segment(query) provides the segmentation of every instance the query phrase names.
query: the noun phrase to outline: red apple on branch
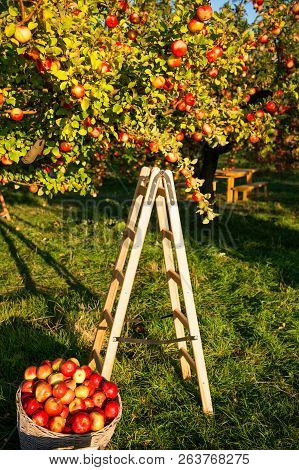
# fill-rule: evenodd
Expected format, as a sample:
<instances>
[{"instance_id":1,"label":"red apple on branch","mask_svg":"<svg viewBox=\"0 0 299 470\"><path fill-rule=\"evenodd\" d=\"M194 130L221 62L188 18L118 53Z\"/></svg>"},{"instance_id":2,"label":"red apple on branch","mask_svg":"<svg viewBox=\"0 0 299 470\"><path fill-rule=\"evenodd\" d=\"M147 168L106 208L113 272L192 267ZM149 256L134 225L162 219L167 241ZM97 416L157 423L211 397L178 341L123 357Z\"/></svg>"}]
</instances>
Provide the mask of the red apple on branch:
<instances>
[{"instance_id":1,"label":"red apple on branch","mask_svg":"<svg viewBox=\"0 0 299 470\"><path fill-rule=\"evenodd\" d=\"M22 120L24 116L24 112L19 108L13 108L10 113L11 119L13 119L15 121L20 121Z\"/></svg>"},{"instance_id":2,"label":"red apple on branch","mask_svg":"<svg viewBox=\"0 0 299 470\"><path fill-rule=\"evenodd\" d=\"M188 48L186 43L182 40L177 40L172 43L171 48L172 53L177 57L182 57L185 55L186 55Z\"/></svg>"},{"instance_id":3,"label":"red apple on branch","mask_svg":"<svg viewBox=\"0 0 299 470\"><path fill-rule=\"evenodd\" d=\"M105 22L106 26L111 29L115 28L119 23L117 16L111 14L106 17Z\"/></svg>"},{"instance_id":4,"label":"red apple on branch","mask_svg":"<svg viewBox=\"0 0 299 470\"><path fill-rule=\"evenodd\" d=\"M71 89L71 92L72 96L78 99L82 98L85 94L85 89L83 85L77 84L79 85L73 85Z\"/></svg>"},{"instance_id":5,"label":"red apple on branch","mask_svg":"<svg viewBox=\"0 0 299 470\"><path fill-rule=\"evenodd\" d=\"M210 5L201 5L197 10L196 14L200 21L205 22L203 21L207 21L212 18L213 12L213 11Z\"/></svg>"}]
</instances>

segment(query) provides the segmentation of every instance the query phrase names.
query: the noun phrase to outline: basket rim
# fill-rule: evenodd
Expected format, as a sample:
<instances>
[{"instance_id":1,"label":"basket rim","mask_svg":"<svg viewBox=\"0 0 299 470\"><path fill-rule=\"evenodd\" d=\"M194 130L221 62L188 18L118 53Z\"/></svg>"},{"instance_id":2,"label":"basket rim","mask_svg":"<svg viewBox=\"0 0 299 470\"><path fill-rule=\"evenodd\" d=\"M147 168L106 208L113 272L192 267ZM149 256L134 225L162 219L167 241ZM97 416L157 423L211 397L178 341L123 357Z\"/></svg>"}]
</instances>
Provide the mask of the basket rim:
<instances>
[{"instance_id":1,"label":"basket rim","mask_svg":"<svg viewBox=\"0 0 299 470\"><path fill-rule=\"evenodd\" d=\"M17 410L27 421L29 421L32 426L36 427L39 431L49 435L53 437L63 439L64 437L69 439L79 440L83 438L94 437L99 436L106 433L109 429L116 426L120 420L122 415L122 403L121 398L119 393L117 396L120 407L119 413L117 417L113 419L114 420L102 429L98 431L81 434L76 434L56 433L34 423L32 419L27 415L23 407L21 399L21 389L22 383L18 389L16 394L16 398Z\"/></svg>"}]
</instances>

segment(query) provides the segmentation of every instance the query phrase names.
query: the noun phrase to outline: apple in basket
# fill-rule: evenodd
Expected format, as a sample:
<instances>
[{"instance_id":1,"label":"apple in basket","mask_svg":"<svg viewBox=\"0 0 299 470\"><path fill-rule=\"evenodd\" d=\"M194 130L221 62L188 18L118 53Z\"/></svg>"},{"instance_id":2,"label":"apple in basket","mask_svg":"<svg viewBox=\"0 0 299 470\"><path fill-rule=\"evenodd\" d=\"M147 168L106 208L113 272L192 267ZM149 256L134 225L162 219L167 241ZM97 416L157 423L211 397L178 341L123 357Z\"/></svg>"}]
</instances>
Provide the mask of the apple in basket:
<instances>
[{"instance_id":1,"label":"apple in basket","mask_svg":"<svg viewBox=\"0 0 299 470\"><path fill-rule=\"evenodd\" d=\"M118 395L118 388L116 384L103 378L98 372L87 365L83 365L75 358L66 359L57 357L54 361L44 360L39 366L31 365L25 370L24 379L19 392L24 411L37 426L43 427L55 433L68 434L83 434L100 431L105 428L106 420L109 424L119 415L120 406L116 399Z\"/></svg>"},{"instance_id":2,"label":"apple in basket","mask_svg":"<svg viewBox=\"0 0 299 470\"><path fill-rule=\"evenodd\" d=\"M115 401L109 401L105 406L104 410L105 416L106 418L111 420L112 419L116 418L118 416L120 408L119 404Z\"/></svg>"}]
</instances>

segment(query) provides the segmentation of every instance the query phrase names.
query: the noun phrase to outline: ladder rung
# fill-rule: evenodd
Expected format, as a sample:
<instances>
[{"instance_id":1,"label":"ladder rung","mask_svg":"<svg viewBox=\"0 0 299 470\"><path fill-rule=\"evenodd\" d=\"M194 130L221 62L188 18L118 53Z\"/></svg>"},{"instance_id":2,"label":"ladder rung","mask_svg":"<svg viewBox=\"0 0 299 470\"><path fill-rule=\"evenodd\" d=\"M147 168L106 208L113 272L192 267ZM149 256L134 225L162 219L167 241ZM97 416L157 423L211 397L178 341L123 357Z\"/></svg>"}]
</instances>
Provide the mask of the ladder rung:
<instances>
[{"instance_id":1,"label":"ladder rung","mask_svg":"<svg viewBox=\"0 0 299 470\"><path fill-rule=\"evenodd\" d=\"M168 240L173 241L173 234L170 230L162 229L161 232L163 238L167 238Z\"/></svg>"},{"instance_id":2,"label":"ladder rung","mask_svg":"<svg viewBox=\"0 0 299 470\"><path fill-rule=\"evenodd\" d=\"M113 324L113 319L110 312L107 310L103 310L103 315L109 327L112 328ZM101 326L100 329L102 329Z\"/></svg>"},{"instance_id":3,"label":"ladder rung","mask_svg":"<svg viewBox=\"0 0 299 470\"><path fill-rule=\"evenodd\" d=\"M163 187L159 187L157 191L157 196L161 196L164 197L166 196L165 189Z\"/></svg>"},{"instance_id":4,"label":"ladder rung","mask_svg":"<svg viewBox=\"0 0 299 470\"><path fill-rule=\"evenodd\" d=\"M115 269L113 275L114 279L118 279L116 280L118 281L120 285L122 285L124 280L124 276L123 272L117 269Z\"/></svg>"},{"instance_id":5,"label":"ladder rung","mask_svg":"<svg viewBox=\"0 0 299 470\"><path fill-rule=\"evenodd\" d=\"M138 193L139 191L139 195L145 196L147 191L147 187L144 186L140 186Z\"/></svg>"},{"instance_id":6,"label":"ladder rung","mask_svg":"<svg viewBox=\"0 0 299 470\"><path fill-rule=\"evenodd\" d=\"M173 279L177 284L181 285L181 278L180 276L176 271L172 270L168 270L167 273L168 279Z\"/></svg>"},{"instance_id":7,"label":"ladder rung","mask_svg":"<svg viewBox=\"0 0 299 470\"><path fill-rule=\"evenodd\" d=\"M130 238L132 242L133 241L134 241L136 234L136 232L132 229L128 227L126 227L126 229L124 231L124 237L126 238Z\"/></svg>"},{"instance_id":8,"label":"ladder rung","mask_svg":"<svg viewBox=\"0 0 299 470\"><path fill-rule=\"evenodd\" d=\"M181 358L183 356L187 361L192 369L196 372L196 366L195 362L188 352L185 348L180 348L179 350L179 354Z\"/></svg>"},{"instance_id":9,"label":"ladder rung","mask_svg":"<svg viewBox=\"0 0 299 470\"><path fill-rule=\"evenodd\" d=\"M178 310L174 310L173 313L174 316L179 319L184 326L189 330L189 323L187 318L182 312Z\"/></svg>"},{"instance_id":10,"label":"ladder rung","mask_svg":"<svg viewBox=\"0 0 299 470\"><path fill-rule=\"evenodd\" d=\"M189 340L193 341L199 339L195 336L187 336L185 337L166 340L145 339L133 338L117 337L113 338L113 342L118 342L134 344L146 344L153 345L168 344L177 343Z\"/></svg>"}]
</instances>

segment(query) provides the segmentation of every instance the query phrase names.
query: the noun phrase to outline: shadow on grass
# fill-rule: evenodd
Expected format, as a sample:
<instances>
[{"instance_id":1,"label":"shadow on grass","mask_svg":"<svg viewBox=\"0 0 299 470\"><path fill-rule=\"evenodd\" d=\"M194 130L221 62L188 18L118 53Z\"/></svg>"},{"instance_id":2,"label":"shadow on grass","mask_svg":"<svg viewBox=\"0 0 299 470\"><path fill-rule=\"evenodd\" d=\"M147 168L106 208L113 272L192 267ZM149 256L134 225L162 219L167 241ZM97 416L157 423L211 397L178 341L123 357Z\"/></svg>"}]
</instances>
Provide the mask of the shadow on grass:
<instances>
[{"instance_id":1,"label":"shadow on grass","mask_svg":"<svg viewBox=\"0 0 299 470\"><path fill-rule=\"evenodd\" d=\"M48 252L40 248L31 240L19 231L12 225L4 222L0 220L0 232L8 247L10 253L15 262L17 269L18 269L24 283L24 290L34 293L38 291L35 283L26 264L19 255L13 236L17 238L28 248L35 254L39 255L47 265L54 269L58 275L64 279L71 289L78 292L83 298L88 296L88 300L98 300L98 296L87 287L80 282L67 268L60 263ZM3 297L8 301L6 294L3 294L0 298Z\"/></svg>"}]
</instances>

